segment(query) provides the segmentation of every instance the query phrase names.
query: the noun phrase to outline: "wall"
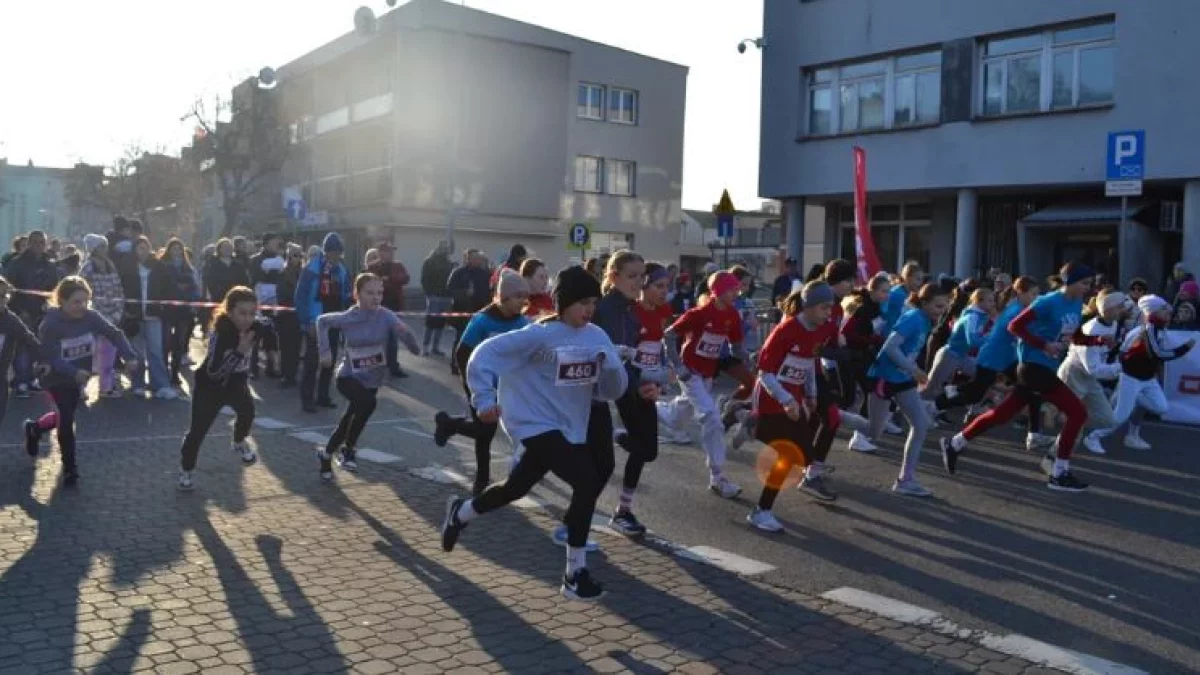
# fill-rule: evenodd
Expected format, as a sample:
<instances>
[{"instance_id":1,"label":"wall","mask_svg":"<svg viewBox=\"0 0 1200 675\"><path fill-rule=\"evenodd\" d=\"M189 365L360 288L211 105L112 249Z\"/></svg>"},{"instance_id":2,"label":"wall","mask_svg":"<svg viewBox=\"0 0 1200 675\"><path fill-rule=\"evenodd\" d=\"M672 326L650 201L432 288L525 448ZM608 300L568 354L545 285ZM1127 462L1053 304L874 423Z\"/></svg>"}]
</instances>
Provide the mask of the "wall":
<instances>
[{"instance_id":1,"label":"wall","mask_svg":"<svg viewBox=\"0 0 1200 675\"><path fill-rule=\"evenodd\" d=\"M69 236L71 210L64 193L66 170L39 167L17 166L0 164L0 195L6 202L0 206L0 249L6 252L13 237L35 229L43 231L52 236L64 237Z\"/></svg>"}]
</instances>

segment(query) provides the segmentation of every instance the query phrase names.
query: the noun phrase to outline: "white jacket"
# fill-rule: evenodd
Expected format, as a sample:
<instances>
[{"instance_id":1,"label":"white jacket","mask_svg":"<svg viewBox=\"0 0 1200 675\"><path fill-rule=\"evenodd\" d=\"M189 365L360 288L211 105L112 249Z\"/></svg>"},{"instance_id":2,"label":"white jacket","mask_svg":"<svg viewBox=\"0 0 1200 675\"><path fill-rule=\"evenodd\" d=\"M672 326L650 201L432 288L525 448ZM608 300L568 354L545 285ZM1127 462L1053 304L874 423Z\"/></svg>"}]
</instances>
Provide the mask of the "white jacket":
<instances>
[{"instance_id":1,"label":"white jacket","mask_svg":"<svg viewBox=\"0 0 1200 675\"><path fill-rule=\"evenodd\" d=\"M1068 353L1059 371L1064 376L1073 369L1080 371L1097 380L1112 380L1118 378L1121 373L1121 366L1119 362L1107 363L1106 358L1110 348L1103 346L1085 346L1072 344L1069 348ZM1116 324L1104 324L1096 317L1083 324L1082 331L1084 335L1093 336L1102 336L1107 335L1115 337L1117 330Z\"/></svg>"}]
</instances>

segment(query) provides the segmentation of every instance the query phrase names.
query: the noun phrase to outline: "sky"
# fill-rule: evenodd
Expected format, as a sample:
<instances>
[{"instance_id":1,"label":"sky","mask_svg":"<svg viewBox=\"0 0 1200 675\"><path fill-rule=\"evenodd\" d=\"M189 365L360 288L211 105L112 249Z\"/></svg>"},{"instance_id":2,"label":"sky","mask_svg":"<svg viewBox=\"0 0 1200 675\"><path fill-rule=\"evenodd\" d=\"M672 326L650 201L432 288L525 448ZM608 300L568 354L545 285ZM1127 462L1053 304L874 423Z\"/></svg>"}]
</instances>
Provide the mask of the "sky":
<instances>
[{"instance_id":1,"label":"sky","mask_svg":"<svg viewBox=\"0 0 1200 675\"><path fill-rule=\"evenodd\" d=\"M70 166L77 161L109 165L129 147L178 149L187 142L194 124L179 121L198 96L223 91L264 66L279 66L352 29L354 9L365 4L379 14L389 11L384 0L208 0L188 4L171 0L0 0L0 155L15 164L31 160L39 166ZM738 209L756 207L761 60L756 49L739 55L736 44L761 35L763 2L754 0L464 0L471 7L689 66L685 141L683 207L709 209L727 187Z\"/></svg>"}]
</instances>

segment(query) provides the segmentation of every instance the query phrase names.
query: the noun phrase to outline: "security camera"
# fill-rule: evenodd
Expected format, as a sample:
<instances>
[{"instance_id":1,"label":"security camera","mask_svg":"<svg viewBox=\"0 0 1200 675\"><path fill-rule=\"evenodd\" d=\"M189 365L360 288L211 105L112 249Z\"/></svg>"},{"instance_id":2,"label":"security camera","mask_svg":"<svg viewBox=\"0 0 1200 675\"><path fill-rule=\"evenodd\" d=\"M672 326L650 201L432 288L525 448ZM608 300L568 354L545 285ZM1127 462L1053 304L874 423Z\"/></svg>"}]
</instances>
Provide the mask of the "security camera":
<instances>
[{"instance_id":1,"label":"security camera","mask_svg":"<svg viewBox=\"0 0 1200 675\"><path fill-rule=\"evenodd\" d=\"M757 38L755 39L745 39L738 43L737 47L739 54L744 54L747 48L747 44L751 44L755 47L761 50L762 48L766 46L766 42L765 38Z\"/></svg>"},{"instance_id":2,"label":"security camera","mask_svg":"<svg viewBox=\"0 0 1200 675\"><path fill-rule=\"evenodd\" d=\"M738 44L737 47L738 52L744 54L746 50L746 43L743 41Z\"/></svg>"}]
</instances>

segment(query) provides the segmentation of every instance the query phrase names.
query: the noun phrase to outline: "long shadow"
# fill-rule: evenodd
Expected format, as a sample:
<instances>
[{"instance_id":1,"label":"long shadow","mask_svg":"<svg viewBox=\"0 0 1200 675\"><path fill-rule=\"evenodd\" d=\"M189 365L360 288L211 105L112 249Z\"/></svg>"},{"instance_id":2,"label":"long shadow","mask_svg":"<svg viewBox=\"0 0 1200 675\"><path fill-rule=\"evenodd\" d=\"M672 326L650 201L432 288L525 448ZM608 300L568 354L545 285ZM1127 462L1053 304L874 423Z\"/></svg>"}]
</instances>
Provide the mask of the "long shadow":
<instances>
[{"instance_id":1,"label":"long shadow","mask_svg":"<svg viewBox=\"0 0 1200 675\"><path fill-rule=\"evenodd\" d=\"M151 610L143 608L134 611L133 615L123 631L117 645L112 648L99 663L95 665L93 672L107 674L132 673L138 655L142 647L146 642L152 630Z\"/></svg>"}]
</instances>

